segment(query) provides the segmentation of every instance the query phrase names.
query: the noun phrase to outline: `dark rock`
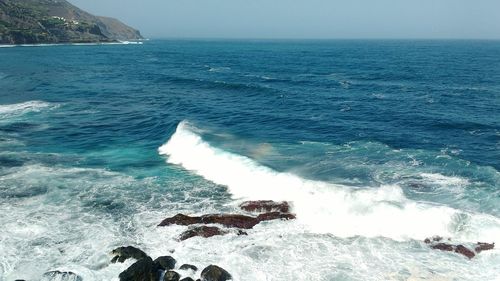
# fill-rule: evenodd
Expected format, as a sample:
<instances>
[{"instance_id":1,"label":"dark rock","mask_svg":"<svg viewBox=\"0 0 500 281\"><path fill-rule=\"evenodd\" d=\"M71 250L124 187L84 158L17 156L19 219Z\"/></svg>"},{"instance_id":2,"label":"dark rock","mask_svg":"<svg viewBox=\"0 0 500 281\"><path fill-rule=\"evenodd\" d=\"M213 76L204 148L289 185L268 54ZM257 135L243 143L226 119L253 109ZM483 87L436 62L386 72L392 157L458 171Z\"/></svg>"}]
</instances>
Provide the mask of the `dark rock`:
<instances>
[{"instance_id":1,"label":"dark rock","mask_svg":"<svg viewBox=\"0 0 500 281\"><path fill-rule=\"evenodd\" d=\"M260 214L257 218L258 222L265 221L280 219L284 219L288 220L291 219L295 219L296 217L295 215L288 213L271 212L269 213Z\"/></svg>"},{"instance_id":2,"label":"dark rock","mask_svg":"<svg viewBox=\"0 0 500 281\"><path fill-rule=\"evenodd\" d=\"M146 253L139 249L132 246L127 246L125 247L119 247L113 250L112 250L111 254L115 256L111 260L112 263L116 263L117 261L121 263L130 258L135 258L133 259L139 260L149 256Z\"/></svg>"},{"instance_id":3,"label":"dark rock","mask_svg":"<svg viewBox=\"0 0 500 281\"><path fill-rule=\"evenodd\" d=\"M430 247L433 249L436 249L444 251L453 251L454 249L453 245L448 244L444 243L439 243Z\"/></svg>"},{"instance_id":4,"label":"dark rock","mask_svg":"<svg viewBox=\"0 0 500 281\"><path fill-rule=\"evenodd\" d=\"M199 236L202 237L207 238L218 235L224 235L228 233L227 231L224 231L217 227L202 226L198 226L188 230L182 233L178 239L182 241L190 238Z\"/></svg>"},{"instance_id":5,"label":"dark rock","mask_svg":"<svg viewBox=\"0 0 500 281\"><path fill-rule=\"evenodd\" d=\"M218 266L214 265L211 265L207 267L201 272L201 280L204 281L224 281L232 279L231 275L225 270L222 268Z\"/></svg>"},{"instance_id":6,"label":"dark rock","mask_svg":"<svg viewBox=\"0 0 500 281\"><path fill-rule=\"evenodd\" d=\"M180 276L177 272L173 271L167 271L164 276L164 281L178 281L180 280Z\"/></svg>"},{"instance_id":7,"label":"dark rock","mask_svg":"<svg viewBox=\"0 0 500 281\"><path fill-rule=\"evenodd\" d=\"M54 280L61 281L83 281L82 277L81 277L74 273L69 271L68 272L54 271L51 271L44 273L42 277L42 281L50 281Z\"/></svg>"},{"instance_id":8,"label":"dark rock","mask_svg":"<svg viewBox=\"0 0 500 281\"><path fill-rule=\"evenodd\" d=\"M443 238L439 236L434 236L431 238L426 238L424 241L425 243L430 244L432 242L438 242L442 240L443 240Z\"/></svg>"},{"instance_id":9,"label":"dark rock","mask_svg":"<svg viewBox=\"0 0 500 281\"><path fill-rule=\"evenodd\" d=\"M173 257L169 256L161 256L154 260L154 265L155 269L160 270L167 270L174 269L176 264L176 260Z\"/></svg>"},{"instance_id":10,"label":"dark rock","mask_svg":"<svg viewBox=\"0 0 500 281\"><path fill-rule=\"evenodd\" d=\"M259 201L247 201L240 204L240 208L243 210L250 212L265 212L278 211L284 213L288 213L290 209L289 203L284 201L282 202L278 202L267 200L263 200Z\"/></svg>"},{"instance_id":11,"label":"dark rock","mask_svg":"<svg viewBox=\"0 0 500 281\"><path fill-rule=\"evenodd\" d=\"M182 270L192 270L196 272L199 269L195 266L190 264L184 264L182 265L181 265L179 269Z\"/></svg>"},{"instance_id":12,"label":"dark rock","mask_svg":"<svg viewBox=\"0 0 500 281\"><path fill-rule=\"evenodd\" d=\"M205 215L201 217L202 222L206 224L220 224L227 227L234 227L239 228L250 229L254 226L260 222L256 218L248 216L236 214L216 214L214 215Z\"/></svg>"},{"instance_id":13,"label":"dark rock","mask_svg":"<svg viewBox=\"0 0 500 281\"><path fill-rule=\"evenodd\" d=\"M178 225L188 225L197 224L201 223L201 217L191 217L186 215L180 214L178 214L174 216L169 218L164 219L158 226Z\"/></svg>"},{"instance_id":14,"label":"dark rock","mask_svg":"<svg viewBox=\"0 0 500 281\"><path fill-rule=\"evenodd\" d=\"M457 245L455 248L455 252L458 253L459 253L471 259L475 256L475 253L469 249L462 245Z\"/></svg>"},{"instance_id":15,"label":"dark rock","mask_svg":"<svg viewBox=\"0 0 500 281\"><path fill-rule=\"evenodd\" d=\"M457 253L461 254L469 258L470 259L474 257L475 256L474 252L462 245L455 245L444 243L439 243L431 246L432 249L436 249L444 251L453 251Z\"/></svg>"},{"instance_id":16,"label":"dark rock","mask_svg":"<svg viewBox=\"0 0 500 281\"><path fill-rule=\"evenodd\" d=\"M476 253L479 253L486 250L490 250L494 248L495 243L488 243L478 242L476 247L475 248Z\"/></svg>"},{"instance_id":17,"label":"dark rock","mask_svg":"<svg viewBox=\"0 0 500 281\"><path fill-rule=\"evenodd\" d=\"M153 266L154 266L153 260L149 257L141 259L119 274L119 281L156 281L156 274L152 272L154 270Z\"/></svg>"},{"instance_id":18,"label":"dark rock","mask_svg":"<svg viewBox=\"0 0 500 281\"><path fill-rule=\"evenodd\" d=\"M166 226L174 224L179 225L206 224L220 224L227 227L233 227L247 229L251 229L257 224L263 221L278 219L294 219L295 215L286 213L274 212L262 214L257 217L253 217L244 215L236 214L214 214L204 215L200 217L192 217L181 214L179 214L173 217L164 219L158 226Z\"/></svg>"},{"instance_id":19,"label":"dark rock","mask_svg":"<svg viewBox=\"0 0 500 281\"><path fill-rule=\"evenodd\" d=\"M180 280L181 281L193 281L195 280L189 277L187 277Z\"/></svg>"}]
</instances>

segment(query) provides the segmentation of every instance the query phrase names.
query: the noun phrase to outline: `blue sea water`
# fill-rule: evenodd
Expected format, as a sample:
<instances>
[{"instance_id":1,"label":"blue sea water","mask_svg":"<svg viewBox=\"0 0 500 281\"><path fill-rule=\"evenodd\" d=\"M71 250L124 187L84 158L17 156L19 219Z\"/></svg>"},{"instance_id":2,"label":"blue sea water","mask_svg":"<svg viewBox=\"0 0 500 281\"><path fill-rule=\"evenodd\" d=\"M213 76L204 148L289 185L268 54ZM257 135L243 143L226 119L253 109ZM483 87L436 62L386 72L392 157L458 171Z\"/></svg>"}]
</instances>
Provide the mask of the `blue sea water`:
<instances>
[{"instance_id":1,"label":"blue sea water","mask_svg":"<svg viewBox=\"0 0 500 281\"><path fill-rule=\"evenodd\" d=\"M460 255L432 250L421 240L437 234L469 246L478 241L499 243L500 231L500 41L394 41L388 40L268 41L152 40L140 45L57 46L0 48L0 269L0 280L35 280L45 272L56 269L76 272L87 280L112 280L130 264L109 264L108 252L117 246L136 245L153 256L172 254L180 263L219 264L233 274L235 280L371 280L497 280L500 275L500 252L496 249L469 260ZM197 214L239 211L237 204L246 199L289 200L298 219L294 221L274 221L259 225L244 237L233 235L175 241L185 227L156 228L161 219L179 213Z\"/></svg>"}]
</instances>

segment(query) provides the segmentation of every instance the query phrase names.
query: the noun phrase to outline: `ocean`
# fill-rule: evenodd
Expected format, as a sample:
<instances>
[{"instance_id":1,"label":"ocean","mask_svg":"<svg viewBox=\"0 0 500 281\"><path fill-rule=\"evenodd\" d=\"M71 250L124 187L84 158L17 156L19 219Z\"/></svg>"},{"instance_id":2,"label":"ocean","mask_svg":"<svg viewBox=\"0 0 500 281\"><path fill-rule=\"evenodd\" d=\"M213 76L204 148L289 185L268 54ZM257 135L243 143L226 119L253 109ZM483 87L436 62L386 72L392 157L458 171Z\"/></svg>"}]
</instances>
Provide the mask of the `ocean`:
<instances>
[{"instance_id":1,"label":"ocean","mask_svg":"<svg viewBox=\"0 0 500 281\"><path fill-rule=\"evenodd\" d=\"M201 268L214 263L226 269L238 280L500 280L500 250L483 251L471 260L457 253L434 250L422 241L437 234L469 247L478 242L500 243L500 41L350 40L150 40L141 45L52 46L0 48L0 280L39 280L43 273L51 270L72 271L86 280L113 280L133 262L109 264L111 249L132 244L152 256L171 255L180 263L192 263ZM247 231L248 236L228 235L176 241L185 226L156 227L164 218L178 214L243 213L237 205L246 200L284 200L290 202L296 220L264 222Z\"/></svg>"}]
</instances>

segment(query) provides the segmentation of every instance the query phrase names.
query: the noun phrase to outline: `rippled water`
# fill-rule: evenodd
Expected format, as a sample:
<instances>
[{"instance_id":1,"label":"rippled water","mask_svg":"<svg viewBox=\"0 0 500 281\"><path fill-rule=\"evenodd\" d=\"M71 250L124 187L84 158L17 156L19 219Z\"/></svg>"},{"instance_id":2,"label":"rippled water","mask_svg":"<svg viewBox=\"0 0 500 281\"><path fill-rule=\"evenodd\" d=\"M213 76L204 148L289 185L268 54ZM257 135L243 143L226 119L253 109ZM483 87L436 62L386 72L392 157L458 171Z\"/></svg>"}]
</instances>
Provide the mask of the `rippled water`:
<instances>
[{"instance_id":1,"label":"rippled water","mask_svg":"<svg viewBox=\"0 0 500 281\"><path fill-rule=\"evenodd\" d=\"M499 243L500 223L500 41L150 41L140 45L60 46L0 48L0 267L0 280L37 280L44 272L57 269L76 272L86 280L112 280L131 263L110 265L108 252L116 246L136 245L153 256L172 254L180 263L217 264L227 269L238 280L393 280L495 280L500 274L500 251L483 252L471 261L460 255L432 250L421 239L438 234L468 245L479 241ZM174 240L186 227L155 227L163 218L178 213L238 212L237 204L246 199L289 200L298 219L294 221L271 221L258 225L245 236L230 235L206 239L195 238L180 242Z\"/></svg>"}]
</instances>

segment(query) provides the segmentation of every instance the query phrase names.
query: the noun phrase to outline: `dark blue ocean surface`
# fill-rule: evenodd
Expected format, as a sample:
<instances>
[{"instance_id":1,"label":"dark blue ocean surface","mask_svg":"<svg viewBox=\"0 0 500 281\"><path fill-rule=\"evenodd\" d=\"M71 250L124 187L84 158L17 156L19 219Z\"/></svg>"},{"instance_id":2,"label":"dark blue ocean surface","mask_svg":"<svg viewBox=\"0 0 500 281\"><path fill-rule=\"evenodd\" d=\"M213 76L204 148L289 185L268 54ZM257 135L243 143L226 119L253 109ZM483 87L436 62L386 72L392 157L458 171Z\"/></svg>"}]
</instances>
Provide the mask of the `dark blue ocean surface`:
<instances>
[{"instance_id":1,"label":"dark blue ocean surface","mask_svg":"<svg viewBox=\"0 0 500 281\"><path fill-rule=\"evenodd\" d=\"M124 269L118 265L107 266L105 254L113 247L132 243L159 255L169 248L202 264L220 262L241 280L290 280L299 275L309 280L377 280L423 276L431 278L462 276L475 280L479 271L487 281L500 270L485 265L499 264L499 251L483 256L481 262L463 270L463 257L433 251L419 243L425 234L449 236L463 242L492 238L500 234L500 41L173 41L151 40L138 45L58 46L0 48L0 223L7 227L0 231L0 280L31 278L53 268L71 269L92 280L108 280ZM181 212L201 213L232 210L237 199L252 198L287 200L295 204L299 221L288 229L285 223L256 230L246 242L235 242L235 237L190 242L176 246L172 239L180 230L158 230L155 226L165 216ZM318 200L331 198L331 205L318 203L318 210L309 210L315 199L303 199L317 191ZM199 253L222 243L228 246L215 256ZM339 224L327 229L313 220L316 216ZM282 240L269 243L269 235L279 228ZM307 265L300 273L289 269L298 263ZM392 219L403 226L380 227ZM406 262L387 263L387 259L406 257ZM369 250L383 248L384 258ZM282 197L269 189L283 188ZM26 265L37 265L36 269L25 271ZM371 227L361 214L375 223ZM265 262L273 265L263 271ZM366 261L365 268L355 266ZM332 264L322 264L327 257ZM157 150L166 143L168 148Z\"/></svg>"}]
</instances>

